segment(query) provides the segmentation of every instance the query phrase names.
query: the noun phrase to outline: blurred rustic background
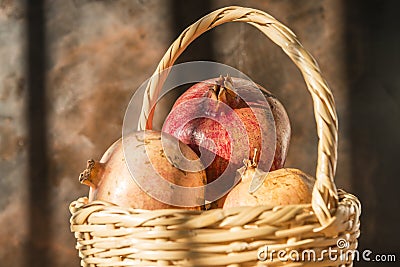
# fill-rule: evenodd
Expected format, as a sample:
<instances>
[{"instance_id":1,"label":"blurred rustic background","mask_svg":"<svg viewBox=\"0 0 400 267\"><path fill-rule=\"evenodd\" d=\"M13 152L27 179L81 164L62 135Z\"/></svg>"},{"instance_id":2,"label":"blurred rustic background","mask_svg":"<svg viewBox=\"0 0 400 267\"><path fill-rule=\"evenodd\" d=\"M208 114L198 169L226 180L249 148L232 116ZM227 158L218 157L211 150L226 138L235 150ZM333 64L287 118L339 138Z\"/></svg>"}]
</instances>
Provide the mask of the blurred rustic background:
<instances>
[{"instance_id":1,"label":"blurred rustic background","mask_svg":"<svg viewBox=\"0 0 400 267\"><path fill-rule=\"evenodd\" d=\"M120 136L124 111L135 89L150 76L168 46L186 26L210 11L222 6L236 4L265 10L290 27L299 37L305 47L316 57L325 76L332 88L337 104L340 128L339 161L336 179L338 187L356 194L363 202L361 248L368 248L377 253L396 253L399 261L399 204L400 98L400 31L399 1L291 0L244 1L222 0L183 1L137 0L88 0L44 1L0 0L0 266L80 266L73 235L69 231L69 203L87 192L87 188L79 184L78 175L90 157L98 159L109 145ZM313 175L316 161L316 132L312 112L311 101L299 72L281 50L250 26L242 24L228 24L220 27L201 37L185 52L179 61L198 60L213 60L236 67L276 94L287 108L293 127L292 141L287 166L299 167ZM375 266L364 262L355 266Z\"/></svg>"}]
</instances>

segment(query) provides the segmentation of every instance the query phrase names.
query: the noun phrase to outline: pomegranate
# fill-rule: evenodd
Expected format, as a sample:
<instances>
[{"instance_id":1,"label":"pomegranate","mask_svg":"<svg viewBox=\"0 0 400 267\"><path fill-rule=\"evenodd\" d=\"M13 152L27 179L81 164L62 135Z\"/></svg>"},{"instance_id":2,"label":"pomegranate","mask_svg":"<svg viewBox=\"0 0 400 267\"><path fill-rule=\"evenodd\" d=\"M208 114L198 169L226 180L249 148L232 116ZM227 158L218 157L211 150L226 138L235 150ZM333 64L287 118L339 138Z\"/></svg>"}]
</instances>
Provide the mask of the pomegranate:
<instances>
[{"instance_id":1,"label":"pomegranate","mask_svg":"<svg viewBox=\"0 0 400 267\"><path fill-rule=\"evenodd\" d=\"M79 177L81 183L90 186L89 201L102 200L114 203L120 206L151 210L169 208L180 208L184 206L189 209L199 210L205 204L203 187L206 183L206 175L203 167L197 156L189 147L170 135L154 131L143 131L133 133L118 140L107 150L99 162L89 160L87 168ZM192 165L196 165L198 171L189 172L177 167L183 160L189 160ZM189 187L198 187L197 193L183 194L178 191L174 185ZM172 183L163 182L167 181Z\"/></svg>"},{"instance_id":2,"label":"pomegranate","mask_svg":"<svg viewBox=\"0 0 400 267\"><path fill-rule=\"evenodd\" d=\"M239 169L238 172L242 180L228 193L224 203L223 208L242 206L270 205L272 206L294 204L302 204L311 202L313 186L315 182L314 178L297 169L291 168L285 168L269 172L264 172L257 168L254 161L246 160L245 162L245 166ZM251 184L254 179L261 181L260 186L251 193Z\"/></svg>"},{"instance_id":3,"label":"pomegranate","mask_svg":"<svg viewBox=\"0 0 400 267\"><path fill-rule=\"evenodd\" d=\"M283 167L286 158L290 137L290 125L288 116L282 104L264 88L249 81L239 78L232 78L228 76L208 80L195 84L178 98L164 123L162 131L171 134L192 148L200 157L206 168L207 182L211 183L223 175L231 176L231 180L222 191L227 192L235 183L234 179L236 171L241 165L243 158L253 158L255 148L260 152L254 160L266 169L263 171L275 170ZM216 198L215 194L211 193L211 198ZM260 89L265 94L263 99ZM262 132L267 133L263 137ZM259 156L264 153L264 157Z\"/></svg>"}]
</instances>

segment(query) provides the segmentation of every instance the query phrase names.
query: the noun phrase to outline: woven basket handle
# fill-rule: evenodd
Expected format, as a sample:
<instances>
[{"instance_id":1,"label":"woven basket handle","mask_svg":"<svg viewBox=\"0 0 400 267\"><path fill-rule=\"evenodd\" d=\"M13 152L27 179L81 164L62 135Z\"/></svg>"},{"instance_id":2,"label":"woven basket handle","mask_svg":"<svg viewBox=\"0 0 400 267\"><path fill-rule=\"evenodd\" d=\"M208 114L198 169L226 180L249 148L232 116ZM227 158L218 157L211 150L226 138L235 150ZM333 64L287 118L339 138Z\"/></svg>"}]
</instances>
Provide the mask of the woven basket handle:
<instances>
[{"instance_id":1,"label":"woven basket handle","mask_svg":"<svg viewBox=\"0 0 400 267\"><path fill-rule=\"evenodd\" d=\"M138 129L151 129L153 114L152 106L157 99L167 74L157 75L172 66L178 57L192 41L205 32L219 25L229 22L245 22L257 28L279 46L292 60L297 66L302 74L313 100L314 112L319 140L318 147L318 158L316 172L316 183L314 187L312 198L312 207L322 226L327 226L332 220L333 212L338 204L338 196L333 178L335 173L337 157L337 118L333 96L326 82L322 76L316 61L302 46L293 32L270 15L260 10L235 6L231 6L219 9L205 16L184 30L178 38L174 41L165 54L156 69L154 78L148 84L144 96L142 110L140 115Z\"/></svg>"}]
</instances>

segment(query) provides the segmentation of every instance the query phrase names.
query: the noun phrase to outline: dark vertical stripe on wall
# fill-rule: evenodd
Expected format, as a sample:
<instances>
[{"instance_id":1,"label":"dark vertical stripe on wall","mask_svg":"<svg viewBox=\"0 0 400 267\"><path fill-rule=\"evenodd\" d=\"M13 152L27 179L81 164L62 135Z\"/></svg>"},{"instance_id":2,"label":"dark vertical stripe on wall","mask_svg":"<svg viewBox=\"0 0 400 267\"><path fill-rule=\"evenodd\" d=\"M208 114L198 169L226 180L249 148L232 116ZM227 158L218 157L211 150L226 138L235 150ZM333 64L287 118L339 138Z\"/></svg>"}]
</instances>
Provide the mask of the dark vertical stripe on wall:
<instances>
[{"instance_id":1,"label":"dark vertical stripe on wall","mask_svg":"<svg viewBox=\"0 0 400 267\"><path fill-rule=\"evenodd\" d=\"M182 0L171 0L171 5L170 9L172 13L173 18L171 27L174 39L178 37L184 29L196 21L203 16L207 14L212 11L211 0L192 1ZM214 60L213 41L212 34L206 33L195 41L187 48L188 52L183 54L179 60L180 62L190 60Z\"/></svg>"},{"instance_id":2,"label":"dark vertical stripe on wall","mask_svg":"<svg viewBox=\"0 0 400 267\"><path fill-rule=\"evenodd\" d=\"M49 206L48 189L47 149L46 136L46 101L45 78L45 25L44 0L36 0L34 1L27 1L27 64L28 98L27 123L29 134L29 165L28 169L29 173L29 201L28 205L29 211L29 234L27 243L26 266L32 267L37 266L44 267L49 266L47 255L51 226ZM58 255L51 255L55 257Z\"/></svg>"},{"instance_id":3,"label":"dark vertical stripe on wall","mask_svg":"<svg viewBox=\"0 0 400 267\"><path fill-rule=\"evenodd\" d=\"M360 249L370 249L375 254L382 253L389 254L398 252L400 232L399 224L400 220L400 196L399 192L400 182L400 166L399 162L400 138L400 19L398 11L400 7L400 1L393 0L377 1L354 0L352 1L343 1L346 8L347 69L351 119L352 187L354 192L362 202ZM380 266L388 264L371 262L367 266ZM365 266L362 262L355 265ZM397 261L400 255L397 254Z\"/></svg>"}]
</instances>

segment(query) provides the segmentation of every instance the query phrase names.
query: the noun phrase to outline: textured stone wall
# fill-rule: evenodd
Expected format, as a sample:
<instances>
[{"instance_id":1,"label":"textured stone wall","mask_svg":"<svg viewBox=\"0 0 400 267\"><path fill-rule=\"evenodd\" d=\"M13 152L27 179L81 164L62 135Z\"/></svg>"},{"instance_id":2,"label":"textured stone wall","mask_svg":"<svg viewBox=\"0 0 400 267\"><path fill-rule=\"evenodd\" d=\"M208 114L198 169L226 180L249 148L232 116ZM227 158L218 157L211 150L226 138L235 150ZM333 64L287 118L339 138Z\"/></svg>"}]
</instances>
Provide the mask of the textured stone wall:
<instances>
[{"instance_id":1,"label":"textured stone wall","mask_svg":"<svg viewBox=\"0 0 400 267\"><path fill-rule=\"evenodd\" d=\"M52 231L50 248L53 254L61 256L53 259L55 266L67 266L73 258L77 267L78 261L71 234L68 229L69 203L80 196L87 194L88 188L78 183L78 175L86 166L86 161L91 158L99 159L110 144L120 137L122 121L126 107L135 89L151 75L155 66L171 39L170 32L170 19L168 5L163 5L158 1L128 1L56 1L47 5L49 17L47 21L49 62L47 76L48 111L49 173L51 185L49 195L52 213L50 226Z\"/></svg>"},{"instance_id":2,"label":"textured stone wall","mask_svg":"<svg viewBox=\"0 0 400 267\"><path fill-rule=\"evenodd\" d=\"M363 5L361 0L352 5L340 0L291 0L245 1L223 0L216 1L98 0L46 1L43 11L45 36L44 79L44 124L34 122L31 99L39 93L30 87L27 71L35 72L35 66L29 65L27 51L35 52L35 44L27 44L27 38L30 27L27 0L0 0L0 266L80 266L73 236L69 230L69 203L89 190L78 183L78 176L89 158L99 159L108 146L121 135L121 126L125 109L136 88L151 75L163 53L183 29L198 18L212 10L227 5L242 5L266 10L292 29L304 45L316 58L335 96L340 126L339 159L336 180L339 187L360 195L367 213L363 215L364 234L362 246L374 247L374 242L380 242L379 248L389 250L396 245L391 239L399 216L389 211L391 205L398 209L399 199L395 192L395 182L399 129L398 124L400 113L399 82L395 70L399 68L399 37L388 34L399 22L391 12L395 7L381 4L376 13L390 15L374 16L376 23L367 24L372 28L361 31L365 21L370 21L366 14L374 13L374 5ZM182 56L178 62L190 60L214 60L237 68L277 95L286 107L292 124L292 139L287 166L300 168L313 175L315 171L317 140L311 100L299 71L281 50L254 28L248 25L236 23L222 26L196 40ZM32 145L35 128L40 126L45 138L44 157L38 159ZM43 163L47 171L36 171L35 162ZM391 227L385 230L381 227L388 223ZM41 189L34 184L44 185Z\"/></svg>"},{"instance_id":3,"label":"textured stone wall","mask_svg":"<svg viewBox=\"0 0 400 267\"><path fill-rule=\"evenodd\" d=\"M24 40L26 35L24 7L20 1L0 1L0 105L0 266L22 266L24 256L23 245L28 233L28 217L27 202L28 196L27 177L27 143L26 108L27 100L25 68L26 64L26 44Z\"/></svg>"},{"instance_id":4,"label":"textured stone wall","mask_svg":"<svg viewBox=\"0 0 400 267\"><path fill-rule=\"evenodd\" d=\"M40 263L44 266L79 266L79 260L74 245L74 238L69 229L69 203L78 197L87 194L88 188L79 184L78 175L85 167L87 159L94 158L98 159L109 145L121 135L121 128L124 111L135 88L151 75L159 59L171 40L169 5L153 1L48 1L44 7L46 40L45 94L47 157L42 159L47 167L47 178L29 174L28 168L28 128L30 116L27 106L27 31L29 27L26 3L15 1L0 1L0 38L1 42L0 57L0 173L0 266L22 266ZM28 178L44 185L41 191L33 193L48 203L33 203L44 214L34 222L30 219L29 186ZM36 237L30 241L30 235Z\"/></svg>"}]
</instances>

